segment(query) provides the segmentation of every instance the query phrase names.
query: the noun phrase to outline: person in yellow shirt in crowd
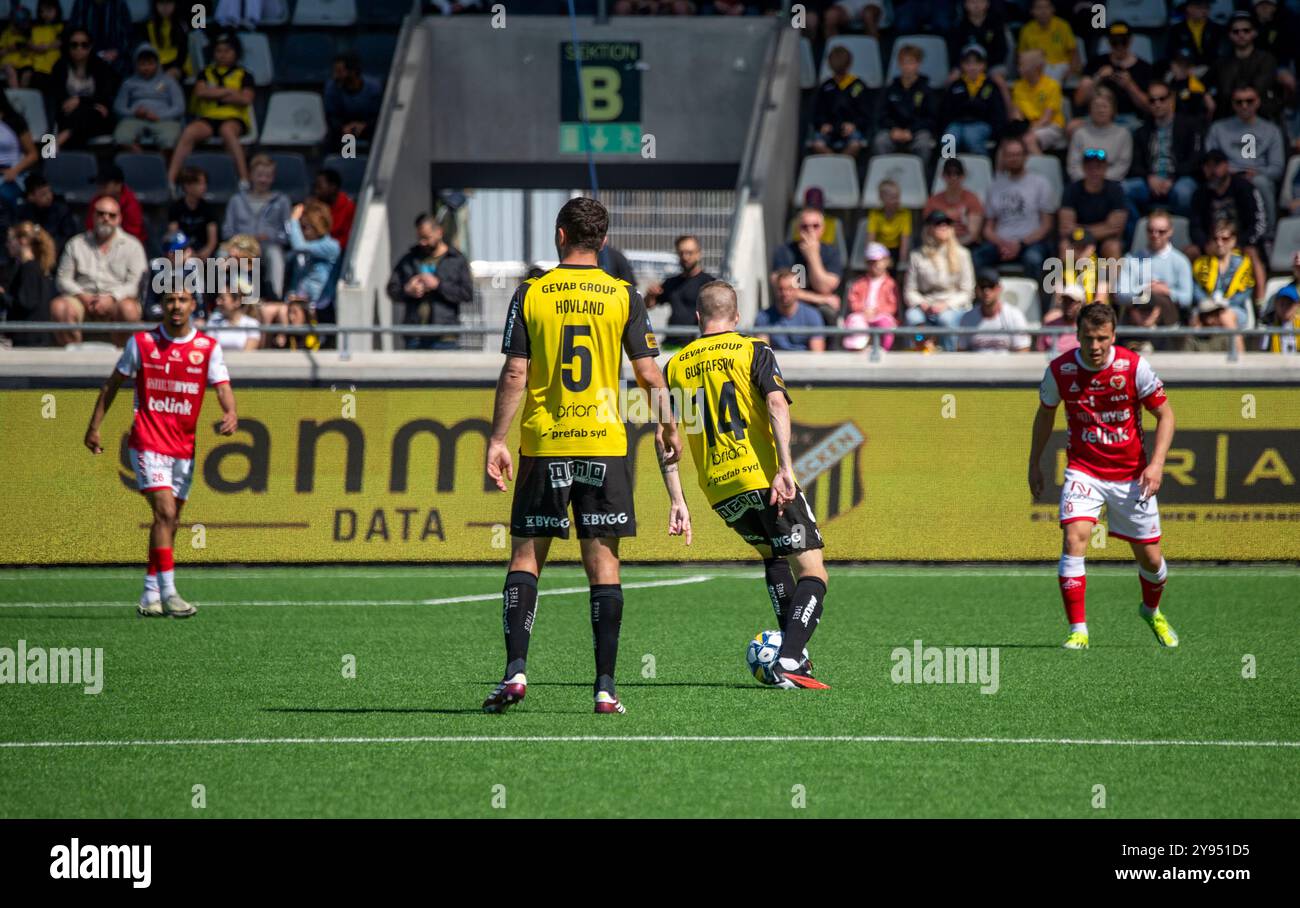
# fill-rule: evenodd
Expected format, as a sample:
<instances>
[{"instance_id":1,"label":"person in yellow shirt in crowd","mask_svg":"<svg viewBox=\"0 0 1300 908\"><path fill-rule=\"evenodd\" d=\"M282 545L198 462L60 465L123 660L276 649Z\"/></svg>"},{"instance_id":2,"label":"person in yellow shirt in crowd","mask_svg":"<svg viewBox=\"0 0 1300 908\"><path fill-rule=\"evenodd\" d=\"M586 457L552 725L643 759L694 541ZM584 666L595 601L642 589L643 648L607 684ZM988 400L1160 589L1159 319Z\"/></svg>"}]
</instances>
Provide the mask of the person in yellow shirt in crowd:
<instances>
[{"instance_id":1,"label":"person in yellow shirt in crowd","mask_svg":"<svg viewBox=\"0 0 1300 908\"><path fill-rule=\"evenodd\" d=\"M170 183L175 184L185 160L195 147L215 135L219 135L226 150L233 158L242 189L249 187L249 171L240 138L252 128L251 112L254 99L254 83L251 75L237 63L241 53L238 37L232 32L223 32L216 37L213 46L213 62L205 67L194 89L191 110L195 117L182 131L170 163L168 177Z\"/></svg>"},{"instance_id":2,"label":"person in yellow shirt in crowd","mask_svg":"<svg viewBox=\"0 0 1300 908\"><path fill-rule=\"evenodd\" d=\"M1017 48L1020 53L1029 50L1041 50L1045 57L1045 72L1059 83L1063 83L1069 75L1079 73L1082 69L1083 61L1077 40L1068 22L1055 14L1055 7L1052 0L1033 0L1030 10L1032 18L1024 25L1019 35Z\"/></svg>"},{"instance_id":3,"label":"person in yellow shirt in crowd","mask_svg":"<svg viewBox=\"0 0 1300 908\"><path fill-rule=\"evenodd\" d=\"M1013 119L1027 122L1024 138L1030 154L1039 155L1046 151L1064 148L1066 143L1063 97L1060 82L1045 73L1046 56L1040 49L1022 50L1018 56L1020 77L1012 86L1013 109L1011 113Z\"/></svg>"},{"instance_id":4,"label":"person in yellow shirt in crowd","mask_svg":"<svg viewBox=\"0 0 1300 908\"><path fill-rule=\"evenodd\" d=\"M901 207L901 192L897 183L891 179L880 182L879 189L881 207L869 209L867 224L867 244L879 243L889 250L890 257L896 262L906 259L910 252L912 232L912 220L910 210Z\"/></svg>"},{"instance_id":5,"label":"person in yellow shirt in crowd","mask_svg":"<svg viewBox=\"0 0 1300 908\"><path fill-rule=\"evenodd\" d=\"M61 39L64 26L62 8L59 0L39 0L36 10L36 17L32 27L30 46L32 70L29 81L23 83L45 92L53 70L60 58L62 49Z\"/></svg>"},{"instance_id":6,"label":"person in yellow shirt in crowd","mask_svg":"<svg viewBox=\"0 0 1300 908\"><path fill-rule=\"evenodd\" d=\"M13 13L11 21L0 34L0 63L9 86L15 87L30 84L32 61L31 47L32 17L30 10L19 6Z\"/></svg>"}]
</instances>

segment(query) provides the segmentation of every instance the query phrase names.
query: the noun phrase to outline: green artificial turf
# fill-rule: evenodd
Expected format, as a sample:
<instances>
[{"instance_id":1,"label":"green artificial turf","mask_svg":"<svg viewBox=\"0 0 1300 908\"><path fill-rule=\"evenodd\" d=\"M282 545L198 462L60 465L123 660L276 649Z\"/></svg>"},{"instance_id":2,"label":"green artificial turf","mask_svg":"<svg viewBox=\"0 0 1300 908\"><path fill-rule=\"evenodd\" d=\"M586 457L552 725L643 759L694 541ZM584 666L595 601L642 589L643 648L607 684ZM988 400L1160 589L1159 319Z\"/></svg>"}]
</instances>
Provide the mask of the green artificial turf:
<instances>
[{"instance_id":1,"label":"green artificial turf","mask_svg":"<svg viewBox=\"0 0 1300 908\"><path fill-rule=\"evenodd\" d=\"M180 591L201 608L193 620L135 618L139 572L122 569L0 570L0 647L103 647L104 691L88 696L76 685L1 685L0 693L0 817L697 816L866 816L1239 817L1300 815L1300 691L1296 678L1297 572L1295 568L1172 566L1165 610L1182 639L1181 649L1164 651L1137 615L1138 585L1134 570L1094 566L1089 573L1090 652L1061 651L1066 630L1052 564L1032 568L832 568L826 612L810 648L828 691L782 691L761 687L746 674L743 654L748 637L774 623L758 567L629 567L618 679L626 716L592 715L590 627L585 593L543 595L537 614L526 701L504 716L484 715L477 708L503 669L500 610L502 570L467 567L179 569ZM984 695L977 684L896 684L892 651L920 639L924 646L998 647L998 691ZM542 590L586 586L578 569L558 566L543 575ZM666 740L668 737L884 737L910 740ZM187 742L14 748L10 742ZM1171 742L1288 742L1291 746L1225 746ZM477 595L490 599L425 605L418 600ZM693 578L682 585L632 588L634 584ZM416 741L322 741L412 737L453 739ZM1256 678L1243 678L1245 656L1253 656ZM203 785L206 807L193 807L196 785ZM348 655L355 657L356 678L343 677Z\"/></svg>"}]
</instances>

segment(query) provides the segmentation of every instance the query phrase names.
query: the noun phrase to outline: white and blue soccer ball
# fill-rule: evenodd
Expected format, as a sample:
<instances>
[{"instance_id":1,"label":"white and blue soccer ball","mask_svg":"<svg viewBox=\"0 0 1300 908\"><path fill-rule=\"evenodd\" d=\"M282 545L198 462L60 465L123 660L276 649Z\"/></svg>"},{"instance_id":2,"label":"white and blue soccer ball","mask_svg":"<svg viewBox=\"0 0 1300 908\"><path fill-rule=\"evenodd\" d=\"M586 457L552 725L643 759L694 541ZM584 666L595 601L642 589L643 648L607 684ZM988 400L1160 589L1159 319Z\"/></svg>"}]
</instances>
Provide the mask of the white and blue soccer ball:
<instances>
[{"instance_id":1,"label":"white and blue soccer ball","mask_svg":"<svg viewBox=\"0 0 1300 908\"><path fill-rule=\"evenodd\" d=\"M779 657L783 641L783 634L777 630L766 630L759 633L749 642L746 653L746 661L750 674L763 685L774 685L776 681L772 673L772 668ZM809 654L805 648L803 655L806 660Z\"/></svg>"}]
</instances>

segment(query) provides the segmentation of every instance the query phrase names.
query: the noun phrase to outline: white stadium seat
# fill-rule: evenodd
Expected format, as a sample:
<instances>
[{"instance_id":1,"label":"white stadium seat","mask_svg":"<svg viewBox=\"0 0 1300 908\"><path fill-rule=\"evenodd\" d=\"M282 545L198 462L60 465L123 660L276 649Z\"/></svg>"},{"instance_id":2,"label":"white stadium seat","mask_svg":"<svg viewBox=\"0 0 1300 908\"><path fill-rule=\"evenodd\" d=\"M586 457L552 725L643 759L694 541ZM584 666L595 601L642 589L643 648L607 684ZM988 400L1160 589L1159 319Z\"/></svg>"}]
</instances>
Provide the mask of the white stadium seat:
<instances>
[{"instance_id":1,"label":"white stadium seat","mask_svg":"<svg viewBox=\"0 0 1300 908\"><path fill-rule=\"evenodd\" d=\"M262 144L286 146L314 146L323 141L328 131L321 95L315 92L283 91L271 95L266 116L266 128L262 136Z\"/></svg>"},{"instance_id":2,"label":"white stadium seat","mask_svg":"<svg viewBox=\"0 0 1300 908\"><path fill-rule=\"evenodd\" d=\"M1213 21L1221 25L1226 24L1235 10L1235 4L1234 0L1212 0L1209 18Z\"/></svg>"},{"instance_id":3,"label":"white stadium seat","mask_svg":"<svg viewBox=\"0 0 1300 908\"><path fill-rule=\"evenodd\" d=\"M10 88L5 90L9 102L26 121L34 143L39 147L42 142L42 137L48 133L49 126L47 121L43 98L40 92L34 89L26 88Z\"/></svg>"},{"instance_id":4,"label":"white stadium seat","mask_svg":"<svg viewBox=\"0 0 1300 908\"><path fill-rule=\"evenodd\" d=\"M1270 272L1288 273L1292 271L1291 261L1296 252L1300 250L1300 216L1283 218L1278 221L1272 254L1268 265Z\"/></svg>"},{"instance_id":5,"label":"white stadium seat","mask_svg":"<svg viewBox=\"0 0 1300 908\"><path fill-rule=\"evenodd\" d=\"M1295 200L1296 196L1293 190L1296 177L1300 170L1300 155L1293 155L1287 164L1281 187L1281 200L1283 205L1289 207L1290 203Z\"/></svg>"},{"instance_id":6,"label":"white stadium seat","mask_svg":"<svg viewBox=\"0 0 1300 908\"><path fill-rule=\"evenodd\" d=\"M354 25L357 17L355 0L298 0L292 16L292 24L297 25L330 26L344 27Z\"/></svg>"},{"instance_id":7,"label":"white stadium seat","mask_svg":"<svg viewBox=\"0 0 1300 908\"><path fill-rule=\"evenodd\" d=\"M1001 281L1003 301L1014 306L1022 312L1031 325L1037 325L1041 323L1041 307L1038 286L1034 280L1023 277L1003 277Z\"/></svg>"},{"instance_id":8,"label":"white stadium seat","mask_svg":"<svg viewBox=\"0 0 1300 908\"><path fill-rule=\"evenodd\" d=\"M1155 58L1153 43L1149 36L1141 34L1133 34L1131 48L1134 55L1140 59L1150 64L1154 64ZM1109 51L1109 43L1107 38L1103 37L1098 40L1096 56L1105 56Z\"/></svg>"},{"instance_id":9,"label":"white stadium seat","mask_svg":"<svg viewBox=\"0 0 1300 908\"><path fill-rule=\"evenodd\" d=\"M983 155L961 154L956 157L963 165L966 172L964 186L983 202L986 198L988 189L993 177L993 171L991 159ZM942 172L946 159L941 157L937 162L931 188L932 194L942 191L944 187Z\"/></svg>"},{"instance_id":10,"label":"white stadium seat","mask_svg":"<svg viewBox=\"0 0 1300 908\"><path fill-rule=\"evenodd\" d=\"M1168 12L1164 0L1110 0L1105 4L1108 21L1117 21L1124 22L1134 28L1162 28L1168 23Z\"/></svg>"},{"instance_id":11,"label":"white stadium seat","mask_svg":"<svg viewBox=\"0 0 1300 908\"><path fill-rule=\"evenodd\" d=\"M899 48L910 45L922 50L923 56L919 72L928 77L931 87L937 90L943 88L949 71L948 51L946 41L941 37L930 35L905 35L896 39L892 47L892 54L887 72L885 84L889 84L899 74L898 55Z\"/></svg>"},{"instance_id":12,"label":"white stadium seat","mask_svg":"<svg viewBox=\"0 0 1300 908\"><path fill-rule=\"evenodd\" d=\"M1026 169L1044 176L1048 181L1053 191L1052 206L1053 210L1059 208L1064 188L1064 177L1060 159L1051 155L1032 155L1027 158Z\"/></svg>"},{"instance_id":13,"label":"white stadium seat","mask_svg":"<svg viewBox=\"0 0 1300 908\"><path fill-rule=\"evenodd\" d=\"M253 78L255 86L270 86L274 81L274 68L272 52L267 36L257 32L240 32L238 36L242 47L242 57L240 62Z\"/></svg>"},{"instance_id":14,"label":"white stadium seat","mask_svg":"<svg viewBox=\"0 0 1300 908\"><path fill-rule=\"evenodd\" d=\"M803 162L791 203L796 206L802 205L806 188L821 187L824 195L824 208L853 208L857 206L859 190L856 166L852 158L841 155L808 155Z\"/></svg>"},{"instance_id":15,"label":"white stadium seat","mask_svg":"<svg viewBox=\"0 0 1300 908\"><path fill-rule=\"evenodd\" d=\"M923 209L928 196L920 157L904 154L876 155L870 161L861 201L862 207L880 207L879 184L885 180L892 180L899 185L902 208Z\"/></svg>"},{"instance_id":16,"label":"white stadium seat","mask_svg":"<svg viewBox=\"0 0 1300 908\"><path fill-rule=\"evenodd\" d=\"M818 86L816 65L811 40L802 36L799 43L800 55L800 90L807 90Z\"/></svg>"},{"instance_id":17,"label":"white stadium seat","mask_svg":"<svg viewBox=\"0 0 1300 908\"><path fill-rule=\"evenodd\" d=\"M870 88L879 88L884 84L879 42L875 38L864 36L839 35L830 39L826 44L818 80L819 84L830 78L829 57L830 51L836 47L842 46L849 50L852 56L850 71L859 77Z\"/></svg>"}]
</instances>

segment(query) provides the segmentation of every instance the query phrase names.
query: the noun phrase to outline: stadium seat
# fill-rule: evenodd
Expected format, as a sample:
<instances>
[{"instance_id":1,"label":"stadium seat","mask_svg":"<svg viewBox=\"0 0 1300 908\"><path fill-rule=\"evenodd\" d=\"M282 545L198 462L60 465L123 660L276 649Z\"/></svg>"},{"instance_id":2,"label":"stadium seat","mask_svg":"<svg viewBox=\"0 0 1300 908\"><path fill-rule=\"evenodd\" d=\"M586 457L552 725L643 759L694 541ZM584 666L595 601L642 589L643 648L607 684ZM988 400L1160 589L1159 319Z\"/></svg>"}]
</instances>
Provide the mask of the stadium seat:
<instances>
[{"instance_id":1,"label":"stadium seat","mask_svg":"<svg viewBox=\"0 0 1300 908\"><path fill-rule=\"evenodd\" d=\"M792 205L802 205L805 192L810 187L822 188L825 208L851 209L857 207L859 191L856 165L852 158L842 155L829 154L825 155L809 155L803 161L793 196Z\"/></svg>"},{"instance_id":2,"label":"stadium seat","mask_svg":"<svg viewBox=\"0 0 1300 908\"><path fill-rule=\"evenodd\" d=\"M190 155L184 162L186 166L198 167L207 174L208 190L205 196L207 200L217 204L225 204L239 191L238 178L233 159L228 154L217 152L197 152Z\"/></svg>"},{"instance_id":3,"label":"stadium seat","mask_svg":"<svg viewBox=\"0 0 1300 908\"><path fill-rule=\"evenodd\" d=\"M262 136L262 144L276 146L316 146L326 137L327 127L321 94L315 92L283 91L271 95L266 118L267 126Z\"/></svg>"},{"instance_id":4,"label":"stadium seat","mask_svg":"<svg viewBox=\"0 0 1300 908\"><path fill-rule=\"evenodd\" d=\"M1037 283L1033 279L1022 277L1004 277L1001 282L1002 288L1002 297L1004 301L1014 306L1022 312L1031 325L1037 325L1041 323L1041 306Z\"/></svg>"},{"instance_id":5,"label":"stadium seat","mask_svg":"<svg viewBox=\"0 0 1300 908\"><path fill-rule=\"evenodd\" d=\"M97 191L95 180L98 170L97 159L93 153L84 151L61 151L57 156L44 160L44 173L55 193L62 195L72 205L88 204Z\"/></svg>"},{"instance_id":6,"label":"stadium seat","mask_svg":"<svg viewBox=\"0 0 1300 908\"><path fill-rule=\"evenodd\" d=\"M1170 215L1173 230L1171 241L1176 248L1182 248L1190 243L1190 223L1187 217L1176 215ZM1146 229L1148 218L1143 216L1136 223L1130 251L1134 253L1147 251L1149 247L1147 240Z\"/></svg>"},{"instance_id":7,"label":"stadium seat","mask_svg":"<svg viewBox=\"0 0 1300 908\"><path fill-rule=\"evenodd\" d=\"M290 23L291 13L289 0L263 0L263 14L259 23L259 27L280 26Z\"/></svg>"},{"instance_id":8,"label":"stadium seat","mask_svg":"<svg viewBox=\"0 0 1300 908\"><path fill-rule=\"evenodd\" d=\"M333 169L338 171L342 178L342 188L346 193L354 198L360 193L363 183L368 160L368 155L359 155L353 158L348 158L335 154L327 157L322 163L322 169Z\"/></svg>"},{"instance_id":9,"label":"stadium seat","mask_svg":"<svg viewBox=\"0 0 1300 908\"><path fill-rule=\"evenodd\" d=\"M1268 267L1271 272L1282 273L1290 273L1292 269L1291 264L1292 257L1300 248L1300 216L1281 218L1277 224L1273 248Z\"/></svg>"},{"instance_id":10,"label":"stadium seat","mask_svg":"<svg viewBox=\"0 0 1300 908\"><path fill-rule=\"evenodd\" d=\"M310 192L310 178L305 158L302 154L295 152L280 152L269 155L276 164L275 178L273 184L273 189L285 193L295 204L303 201Z\"/></svg>"},{"instance_id":11,"label":"stadium seat","mask_svg":"<svg viewBox=\"0 0 1300 908\"><path fill-rule=\"evenodd\" d=\"M379 32L359 33L352 42L352 50L359 56L364 73L379 78L381 82L387 79L396 52L397 35L392 33Z\"/></svg>"},{"instance_id":12,"label":"stadium seat","mask_svg":"<svg viewBox=\"0 0 1300 908\"><path fill-rule=\"evenodd\" d=\"M1235 4L1234 0L1212 0L1209 16L1210 19L1218 24L1222 25L1226 24L1235 10Z\"/></svg>"},{"instance_id":13,"label":"stadium seat","mask_svg":"<svg viewBox=\"0 0 1300 908\"><path fill-rule=\"evenodd\" d=\"M993 176L991 159L983 155L961 154L957 157L965 168L966 174L964 186L982 201L986 199L988 188L992 181ZM941 158L937 161L931 189L931 194L941 192L944 187L942 171L945 160Z\"/></svg>"},{"instance_id":14,"label":"stadium seat","mask_svg":"<svg viewBox=\"0 0 1300 908\"><path fill-rule=\"evenodd\" d=\"M1140 59L1150 64L1155 64L1155 54L1152 40L1150 36L1136 33L1132 35L1131 49L1134 55ZM1103 56L1109 52L1109 43L1106 37L1101 37L1098 41L1096 55Z\"/></svg>"},{"instance_id":15,"label":"stadium seat","mask_svg":"<svg viewBox=\"0 0 1300 908\"><path fill-rule=\"evenodd\" d=\"M1296 196L1293 190L1297 174L1300 174L1300 155L1293 155L1287 163L1281 189L1281 201L1284 206L1289 208L1290 203L1295 200Z\"/></svg>"},{"instance_id":16,"label":"stadium seat","mask_svg":"<svg viewBox=\"0 0 1300 908\"><path fill-rule=\"evenodd\" d=\"M167 177L167 169L163 157L156 153L138 153L124 152L116 155L114 161L122 170L128 184L143 205L165 205L171 201L172 196Z\"/></svg>"},{"instance_id":17,"label":"stadium seat","mask_svg":"<svg viewBox=\"0 0 1300 908\"><path fill-rule=\"evenodd\" d=\"M297 0L297 4L293 12L292 21L293 25L326 26L346 27L354 25L357 20L357 10L355 0Z\"/></svg>"},{"instance_id":18,"label":"stadium seat","mask_svg":"<svg viewBox=\"0 0 1300 908\"><path fill-rule=\"evenodd\" d=\"M400 26L412 7L410 0L365 0L360 5L357 12L357 22L361 25Z\"/></svg>"},{"instance_id":19,"label":"stadium seat","mask_svg":"<svg viewBox=\"0 0 1300 908\"><path fill-rule=\"evenodd\" d=\"M814 58L812 42L806 37L801 37L799 42L800 58L800 88L804 91L818 86L816 63Z\"/></svg>"},{"instance_id":20,"label":"stadium seat","mask_svg":"<svg viewBox=\"0 0 1300 908\"><path fill-rule=\"evenodd\" d=\"M899 36L895 41L885 80L886 85L899 75L897 53L900 48L907 45L915 46L922 51L923 57L920 68L921 73L929 78L931 86L942 89L949 72L949 65L946 41L942 37L930 35L913 35Z\"/></svg>"},{"instance_id":21,"label":"stadium seat","mask_svg":"<svg viewBox=\"0 0 1300 908\"><path fill-rule=\"evenodd\" d=\"M326 34L318 32L291 32L286 37L278 55L277 77L281 85L292 85L311 84L318 88L329 78L336 49L334 41Z\"/></svg>"},{"instance_id":22,"label":"stadium seat","mask_svg":"<svg viewBox=\"0 0 1300 908\"><path fill-rule=\"evenodd\" d=\"M203 29L194 29L189 33L188 40L189 57L192 62L192 74L185 78L186 84L193 84L206 64L207 60L207 39Z\"/></svg>"},{"instance_id":23,"label":"stadium seat","mask_svg":"<svg viewBox=\"0 0 1300 908\"><path fill-rule=\"evenodd\" d=\"M150 0L125 0L127 6L131 15L131 21L134 23L140 23L148 19L151 12L151 4Z\"/></svg>"},{"instance_id":24,"label":"stadium seat","mask_svg":"<svg viewBox=\"0 0 1300 908\"><path fill-rule=\"evenodd\" d=\"M274 66L271 48L266 35L258 32L241 32L238 36L244 53L240 62L253 78L255 86L265 86L274 84Z\"/></svg>"},{"instance_id":25,"label":"stadium seat","mask_svg":"<svg viewBox=\"0 0 1300 908\"><path fill-rule=\"evenodd\" d=\"M828 61L830 51L838 46L844 46L852 55L851 72L859 77L870 88L880 88L883 84L883 71L878 40L868 36L839 35L832 38L827 42L818 79L818 85L830 78L831 73Z\"/></svg>"},{"instance_id":26,"label":"stadium seat","mask_svg":"<svg viewBox=\"0 0 1300 908\"><path fill-rule=\"evenodd\" d=\"M902 207L912 209L923 208L928 197L920 157L906 154L875 155L870 161L861 199L861 207L878 207L880 203L878 189L881 182L889 178L899 185Z\"/></svg>"},{"instance_id":27,"label":"stadium seat","mask_svg":"<svg viewBox=\"0 0 1300 908\"><path fill-rule=\"evenodd\" d=\"M1290 284L1292 280L1290 277L1272 277L1266 283L1264 299L1264 306L1261 312L1261 316L1267 315L1271 308L1270 304L1274 296L1283 288Z\"/></svg>"},{"instance_id":28,"label":"stadium seat","mask_svg":"<svg viewBox=\"0 0 1300 908\"><path fill-rule=\"evenodd\" d=\"M1062 165L1060 159L1051 155L1032 155L1027 158L1026 169L1046 177L1053 191L1052 204L1053 210L1059 208L1064 189L1064 178Z\"/></svg>"},{"instance_id":29,"label":"stadium seat","mask_svg":"<svg viewBox=\"0 0 1300 908\"><path fill-rule=\"evenodd\" d=\"M10 103L26 120L34 142L39 147L42 141L42 137L48 133L49 127L42 95L38 90L27 88L10 88L6 90L6 95Z\"/></svg>"},{"instance_id":30,"label":"stadium seat","mask_svg":"<svg viewBox=\"0 0 1300 908\"><path fill-rule=\"evenodd\" d=\"M1164 27L1168 21L1168 12L1166 8L1165 0L1109 0L1105 5L1109 21L1122 21L1134 28L1144 29L1148 28L1155 29Z\"/></svg>"}]
</instances>

